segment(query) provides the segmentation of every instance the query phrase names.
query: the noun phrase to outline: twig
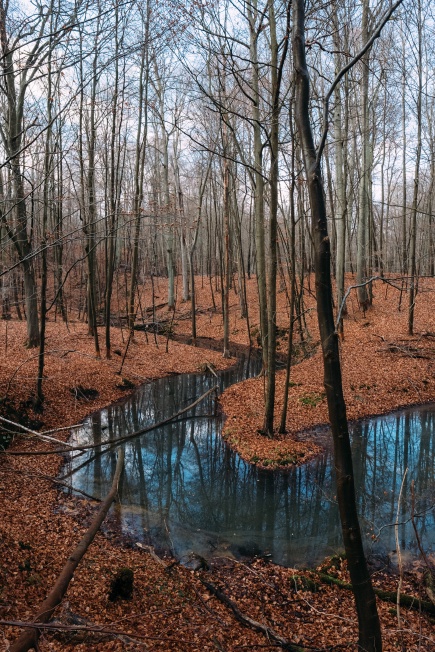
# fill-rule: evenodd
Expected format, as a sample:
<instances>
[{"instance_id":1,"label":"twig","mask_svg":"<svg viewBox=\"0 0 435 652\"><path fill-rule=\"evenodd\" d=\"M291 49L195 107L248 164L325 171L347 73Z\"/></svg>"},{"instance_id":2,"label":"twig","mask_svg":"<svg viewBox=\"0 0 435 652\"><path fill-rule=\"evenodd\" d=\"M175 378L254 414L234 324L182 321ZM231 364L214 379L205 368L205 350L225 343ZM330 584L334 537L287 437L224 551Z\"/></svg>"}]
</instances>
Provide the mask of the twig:
<instances>
[{"instance_id":1,"label":"twig","mask_svg":"<svg viewBox=\"0 0 435 652\"><path fill-rule=\"evenodd\" d=\"M349 286L345 293L338 311L335 327L336 331L338 331L340 323L342 317L342 313L346 304L346 302L352 290L361 287L363 287L373 282L378 280L389 285L399 290L402 289L394 284L392 280L379 276L372 276L367 280L359 284Z\"/></svg>"},{"instance_id":2,"label":"twig","mask_svg":"<svg viewBox=\"0 0 435 652\"><path fill-rule=\"evenodd\" d=\"M9 393L12 383L19 370L28 363L37 358L39 358L40 352L33 354L28 357L18 365L10 377L8 383L5 394L5 398ZM59 353L59 349L46 350L45 355L50 355L55 353ZM75 352L75 350L67 350L66 353ZM66 351L61 351L64 353Z\"/></svg>"},{"instance_id":3,"label":"twig","mask_svg":"<svg viewBox=\"0 0 435 652\"><path fill-rule=\"evenodd\" d=\"M399 7L403 0L397 0L394 4L390 6L381 18L379 23L374 30L371 36L360 51L339 71L329 88L328 92L324 100L323 115L323 127L321 139L318 149L315 162L315 168L319 165L321 160L329 128L329 102L336 87L344 76L364 55L371 47L377 38L379 38L383 28L388 21L395 10Z\"/></svg>"},{"instance_id":4,"label":"twig","mask_svg":"<svg viewBox=\"0 0 435 652\"><path fill-rule=\"evenodd\" d=\"M151 640L169 642L191 645L197 645L197 641L182 640L168 637L168 638L163 637L142 635L123 632L122 630L114 630L97 625L93 626L85 625L69 625L46 623L37 623L39 630L79 631L86 631L115 636L124 636L132 639L147 640ZM0 625L25 628L35 628L35 622L0 620ZM10 648L10 652L13 652L14 643Z\"/></svg>"}]
</instances>

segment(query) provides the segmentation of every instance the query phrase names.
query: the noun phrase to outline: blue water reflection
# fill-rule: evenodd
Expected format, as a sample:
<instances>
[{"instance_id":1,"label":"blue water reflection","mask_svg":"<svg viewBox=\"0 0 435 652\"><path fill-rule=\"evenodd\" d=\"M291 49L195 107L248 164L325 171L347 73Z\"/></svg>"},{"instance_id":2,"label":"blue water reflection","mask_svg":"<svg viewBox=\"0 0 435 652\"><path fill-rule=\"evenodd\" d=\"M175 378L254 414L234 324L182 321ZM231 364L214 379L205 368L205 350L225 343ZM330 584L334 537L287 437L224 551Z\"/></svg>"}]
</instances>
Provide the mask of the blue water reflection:
<instances>
[{"instance_id":1,"label":"blue water reflection","mask_svg":"<svg viewBox=\"0 0 435 652\"><path fill-rule=\"evenodd\" d=\"M285 473L262 472L246 464L223 444L219 434L223 425L221 416L203 417L215 412L215 399L212 395L183 419L151 432L125 445L125 470L120 483L121 505L116 513L121 527L135 539L173 550L180 557L194 551L204 556L216 555L269 554L276 563L292 566L311 565L342 548L338 512L335 502L331 453L328 444L324 453L305 466L294 468ZM396 546L393 525L396 520L400 488L403 481L402 500L399 509L399 540L403 554L418 552L411 521L411 486L414 486L416 523L426 550L435 548L434 406L410 410L356 424L351 429L359 512L367 548L377 554L392 554ZM76 442L98 444L112 440L168 417L189 404L215 384L217 380L210 374L177 376L159 380L143 387L124 403L115 405L90 417L75 435ZM96 497L103 497L109 488L116 462L116 453L112 451L95 458L93 450L84 466L84 455L69 463L74 486ZM220 389L258 372L260 362L255 358L241 361L237 368L219 375Z\"/></svg>"}]
</instances>

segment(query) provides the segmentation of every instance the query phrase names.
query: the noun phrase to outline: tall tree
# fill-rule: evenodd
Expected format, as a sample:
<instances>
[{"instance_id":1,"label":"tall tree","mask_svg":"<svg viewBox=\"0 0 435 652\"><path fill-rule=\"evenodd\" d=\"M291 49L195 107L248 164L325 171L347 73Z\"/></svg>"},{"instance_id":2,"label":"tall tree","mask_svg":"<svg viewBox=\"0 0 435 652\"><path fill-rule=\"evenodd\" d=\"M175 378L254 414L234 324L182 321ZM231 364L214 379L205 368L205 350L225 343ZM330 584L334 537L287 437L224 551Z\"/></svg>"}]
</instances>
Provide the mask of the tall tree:
<instances>
[{"instance_id":1,"label":"tall tree","mask_svg":"<svg viewBox=\"0 0 435 652\"><path fill-rule=\"evenodd\" d=\"M413 197L411 213L410 252L409 258L410 276L408 317L408 332L411 336L414 331L414 324L415 302L417 285L417 281L416 277L417 273L416 248L417 242L417 216L419 199L421 155L422 149L422 107L423 85L423 43L422 32L423 28L421 0L417 1L417 46L416 61L418 81L417 87L416 110L417 132L417 143L415 157L415 165L413 191Z\"/></svg>"},{"instance_id":2,"label":"tall tree","mask_svg":"<svg viewBox=\"0 0 435 652\"><path fill-rule=\"evenodd\" d=\"M270 145L270 174L269 178L270 192L269 227L269 248L268 301L267 312L268 316L267 363L267 376L264 430L269 436L273 436L274 429L275 386L276 374L276 301L277 269L278 210L279 176L279 120L282 103L281 92L281 87L284 65L287 56L290 33L290 3L285 4L285 24L284 35L281 42L281 49L278 39L274 0L269 0L268 9L271 58L270 66L271 88L271 115L269 141Z\"/></svg>"},{"instance_id":3,"label":"tall tree","mask_svg":"<svg viewBox=\"0 0 435 652\"><path fill-rule=\"evenodd\" d=\"M398 1L387 11L373 35L363 46L359 53L338 73L325 98L324 129L319 147L314 144L310 115L310 86L305 47L305 0L296 0L294 6L292 40L296 90L296 120L302 147L311 211L311 229L314 247L317 312L323 356L324 381L333 440L337 493L344 545L356 604L359 628L359 647L366 652L380 652L382 648L382 638L376 600L366 562L356 506L353 467L345 403L343 392L338 338L333 317L330 248L327 226L326 206L321 165L322 154L326 141L329 116L329 100L336 86L347 71L367 53L375 37L379 36L384 25L402 0Z\"/></svg>"}]
</instances>

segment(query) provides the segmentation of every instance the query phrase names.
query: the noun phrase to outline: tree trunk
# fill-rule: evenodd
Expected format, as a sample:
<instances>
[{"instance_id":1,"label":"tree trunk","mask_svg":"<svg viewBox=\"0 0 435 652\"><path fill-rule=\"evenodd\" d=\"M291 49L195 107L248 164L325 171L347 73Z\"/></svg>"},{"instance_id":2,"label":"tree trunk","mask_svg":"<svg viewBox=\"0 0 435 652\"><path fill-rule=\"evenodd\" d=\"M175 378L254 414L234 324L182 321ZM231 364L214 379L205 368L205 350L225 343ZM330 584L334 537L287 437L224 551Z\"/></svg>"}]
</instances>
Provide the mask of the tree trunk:
<instances>
[{"instance_id":1,"label":"tree trunk","mask_svg":"<svg viewBox=\"0 0 435 652\"><path fill-rule=\"evenodd\" d=\"M133 211L134 217L134 227L133 250L130 285L129 289L127 317L129 330L133 333L135 317L135 296L138 278L139 250L139 240L141 224L141 211L143 196L143 189L146 143L148 125L147 116L147 111L143 108L147 106L148 96L149 66L148 38L149 22L149 3L147 3L147 12L145 18L146 19L143 41L143 45L139 75L139 110L136 138Z\"/></svg>"},{"instance_id":2,"label":"tree trunk","mask_svg":"<svg viewBox=\"0 0 435 652\"><path fill-rule=\"evenodd\" d=\"M109 493L101 505L89 528L75 549L70 556L57 579L53 588L41 605L34 619L35 623L47 623L50 619L55 609L60 603L68 588L70 582L78 565L92 542L107 514L117 494L119 481L124 462L124 449L120 447L117 462L111 488ZM37 642L40 634L39 629L27 629L10 647L10 652L26 652L32 648L37 648Z\"/></svg>"},{"instance_id":3,"label":"tree trunk","mask_svg":"<svg viewBox=\"0 0 435 652\"><path fill-rule=\"evenodd\" d=\"M420 179L420 169L422 145L422 101L423 81L422 58L423 54L422 49L422 28L421 5L421 0L418 0L418 24L417 28L418 34L418 84L417 107L417 147L415 163L414 182L413 199L411 215L410 254L410 278L409 297L408 320L408 331L409 335L413 335L414 329L414 315L416 292L416 273L417 275L416 262L417 220L418 198Z\"/></svg>"},{"instance_id":4,"label":"tree trunk","mask_svg":"<svg viewBox=\"0 0 435 652\"><path fill-rule=\"evenodd\" d=\"M287 30L280 62L278 59L279 45L278 46L274 1L270 0L268 9L269 19L271 59L271 102L272 106L270 136L270 200L269 223L269 263L268 286L268 301L267 310L268 316L267 369L264 428L266 435L273 436L274 432L276 365L276 292L277 273L278 197L279 170L278 166L279 158L279 128L280 106L280 92L283 66L288 50L289 33L290 23L289 19L290 5L287 6Z\"/></svg>"},{"instance_id":5,"label":"tree trunk","mask_svg":"<svg viewBox=\"0 0 435 652\"><path fill-rule=\"evenodd\" d=\"M338 84L335 93L334 130L335 152L335 175L336 197L335 208L337 239L336 240L336 283L337 311L340 311L344 297L346 250L346 223L347 219L346 210L346 200L343 155L345 145L342 130L342 112L341 91L340 84ZM338 35L338 15L336 15L336 22L334 25L334 46L336 51L335 58L335 69L337 75L342 67L342 60ZM343 320L340 318L340 332L343 333ZM345 307L340 313L345 314ZM337 4L334 11L338 12Z\"/></svg>"},{"instance_id":6,"label":"tree trunk","mask_svg":"<svg viewBox=\"0 0 435 652\"><path fill-rule=\"evenodd\" d=\"M267 355L268 326L267 313L266 268L265 239L264 210L264 188L263 165L263 146L261 136L259 74L258 47L257 43L259 26L257 26L258 15L257 0L247 5L250 34L250 52L252 107L253 137L255 179L254 198L254 223L256 254L256 267L260 312L260 329L263 352L263 366L266 371L268 362Z\"/></svg>"},{"instance_id":7,"label":"tree trunk","mask_svg":"<svg viewBox=\"0 0 435 652\"><path fill-rule=\"evenodd\" d=\"M362 160L359 193L359 210L357 256L357 281L358 287L357 292L359 304L362 310L367 310L369 303L367 285L362 285L366 279L367 265L367 254L369 243L368 232L371 192L370 140L368 96L369 88L369 53L367 52L362 59L362 126L361 130L362 148ZM369 0L364 0L362 15L362 44L366 43L369 35L368 24Z\"/></svg>"},{"instance_id":8,"label":"tree trunk","mask_svg":"<svg viewBox=\"0 0 435 652\"><path fill-rule=\"evenodd\" d=\"M305 55L305 11L304 0L296 0L294 6L293 43L296 89L296 120L301 140L311 208L314 250L317 306L318 319L323 353L324 381L334 446L334 464L336 471L337 493L346 556L355 598L359 627L359 647L366 652L380 652L382 648L381 632L375 597L365 558L356 506L353 468L345 404L343 393L338 341L338 336L335 330L332 306L332 288L330 270L330 245L327 230L326 210L321 168L314 144L309 114L309 76Z\"/></svg>"}]
</instances>

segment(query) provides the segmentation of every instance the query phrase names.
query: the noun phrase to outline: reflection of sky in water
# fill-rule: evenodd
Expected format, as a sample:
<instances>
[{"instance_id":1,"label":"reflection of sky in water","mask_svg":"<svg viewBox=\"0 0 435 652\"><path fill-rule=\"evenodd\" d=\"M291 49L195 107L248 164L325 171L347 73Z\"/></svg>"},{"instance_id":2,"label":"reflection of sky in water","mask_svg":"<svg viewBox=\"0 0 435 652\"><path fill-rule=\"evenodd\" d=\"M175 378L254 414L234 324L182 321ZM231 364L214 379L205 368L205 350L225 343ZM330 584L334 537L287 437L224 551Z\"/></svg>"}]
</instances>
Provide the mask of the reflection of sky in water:
<instances>
[{"instance_id":1,"label":"reflection of sky in water","mask_svg":"<svg viewBox=\"0 0 435 652\"><path fill-rule=\"evenodd\" d=\"M151 539L156 546L173 547L179 557L192 550L203 555L239 553L270 553L274 561L288 565L312 564L325 556L341 549L341 536L332 480L330 451L308 464L283 473L260 472L246 464L224 446L218 435L222 424L220 418L197 418L215 411L212 397L194 409L195 419L181 419L126 444L125 472L120 483L121 507L118 514L122 527L138 541ZM367 544L376 553L392 552L395 547L394 529L391 525L396 519L398 497L405 469L409 471L404 482L400 515L399 539L403 551L417 551L410 517L411 506L411 482L415 484L415 513L425 513L416 519L424 547L435 549L434 412L423 408L402 412L355 425L352 430L355 476L361 525ZM141 389L123 405L116 405L89 418L75 437L81 442L97 443L119 437L169 416L192 402L217 381L211 376L183 375L157 381ZM89 462L73 474L73 485L99 498L107 493L116 463L116 454L110 452ZM226 386L258 371L258 362L254 361L249 368L225 373L219 380ZM74 466L81 465L85 457L79 457ZM379 534L379 541L375 544L371 537Z\"/></svg>"}]
</instances>

